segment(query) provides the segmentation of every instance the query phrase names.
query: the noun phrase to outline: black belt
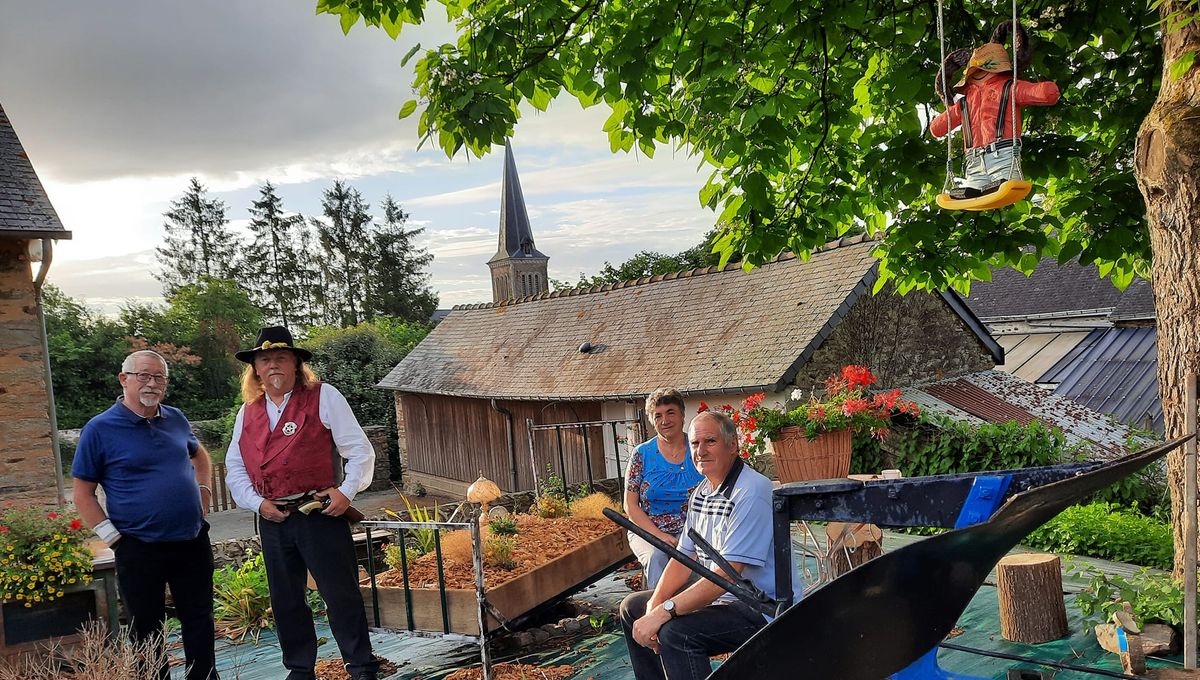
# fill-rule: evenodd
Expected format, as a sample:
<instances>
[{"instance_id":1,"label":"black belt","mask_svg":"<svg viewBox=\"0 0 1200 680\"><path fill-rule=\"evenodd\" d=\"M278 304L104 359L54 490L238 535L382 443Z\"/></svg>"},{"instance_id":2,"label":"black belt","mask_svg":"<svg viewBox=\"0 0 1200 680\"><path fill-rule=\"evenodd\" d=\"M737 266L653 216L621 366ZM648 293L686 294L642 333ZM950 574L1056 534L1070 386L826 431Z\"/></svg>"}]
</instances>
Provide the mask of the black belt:
<instances>
[{"instance_id":1,"label":"black belt","mask_svg":"<svg viewBox=\"0 0 1200 680\"><path fill-rule=\"evenodd\" d=\"M1011 138L999 139L987 145L979 147L975 147L967 150L967 153L973 157L998 150L1015 146L1019 148L1020 144L1019 140L1015 140Z\"/></svg>"}]
</instances>

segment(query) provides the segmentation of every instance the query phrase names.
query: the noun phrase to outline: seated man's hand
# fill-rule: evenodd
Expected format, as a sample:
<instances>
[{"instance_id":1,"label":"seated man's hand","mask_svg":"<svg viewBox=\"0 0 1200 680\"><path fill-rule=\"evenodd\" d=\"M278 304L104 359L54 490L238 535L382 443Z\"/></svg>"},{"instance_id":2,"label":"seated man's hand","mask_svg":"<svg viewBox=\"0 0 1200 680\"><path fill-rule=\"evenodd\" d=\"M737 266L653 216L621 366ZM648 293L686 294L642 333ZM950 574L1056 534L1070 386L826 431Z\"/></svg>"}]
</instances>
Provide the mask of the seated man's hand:
<instances>
[{"instance_id":1,"label":"seated man's hand","mask_svg":"<svg viewBox=\"0 0 1200 680\"><path fill-rule=\"evenodd\" d=\"M660 607L656 607L634 622L633 631L634 638L637 643L658 653L660 649L658 634L659 630L664 623L670 619L670 615Z\"/></svg>"},{"instance_id":2,"label":"seated man's hand","mask_svg":"<svg viewBox=\"0 0 1200 680\"><path fill-rule=\"evenodd\" d=\"M330 500L329 504L322 510L322 514L335 517L342 515L350 505L350 501L337 487L331 487L315 494L315 498L322 499L328 497Z\"/></svg>"}]
</instances>

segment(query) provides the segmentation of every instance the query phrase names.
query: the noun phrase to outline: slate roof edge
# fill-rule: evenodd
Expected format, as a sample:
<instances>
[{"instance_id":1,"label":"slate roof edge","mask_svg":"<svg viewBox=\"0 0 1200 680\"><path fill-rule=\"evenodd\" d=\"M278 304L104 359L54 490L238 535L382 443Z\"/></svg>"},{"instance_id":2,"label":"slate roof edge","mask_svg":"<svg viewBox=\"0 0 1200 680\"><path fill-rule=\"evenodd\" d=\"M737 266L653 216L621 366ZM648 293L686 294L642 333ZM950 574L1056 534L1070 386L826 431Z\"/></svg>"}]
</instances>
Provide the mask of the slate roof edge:
<instances>
[{"instance_id":1,"label":"slate roof edge","mask_svg":"<svg viewBox=\"0 0 1200 680\"><path fill-rule=\"evenodd\" d=\"M939 294L963 321L981 343L989 352L997 365L1004 365L1004 348L995 340L982 322L974 313L960 296L953 290L939 291Z\"/></svg>"},{"instance_id":2,"label":"slate roof edge","mask_svg":"<svg viewBox=\"0 0 1200 680\"><path fill-rule=\"evenodd\" d=\"M72 240L72 232L65 230L0 229L0 238L23 239L42 239L46 238L59 240L60 239Z\"/></svg>"},{"instance_id":3,"label":"slate roof edge","mask_svg":"<svg viewBox=\"0 0 1200 680\"><path fill-rule=\"evenodd\" d=\"M568 290L542 292L535 295L510 299L498 302L465 304L454 306L451 311L499 308L523 303L552 298L580 296L681 278L687 278L710 274L716 274L741 268L741 263L729 263L724 268L713 266L666 274L650 276L613 283L573 288ZM866 234L844 237L828 243L812 250L810 256L849 246L871 242L875 240ZM796 259L797 255L786 251L765 264Z\"/></svg>"}]
</instances>

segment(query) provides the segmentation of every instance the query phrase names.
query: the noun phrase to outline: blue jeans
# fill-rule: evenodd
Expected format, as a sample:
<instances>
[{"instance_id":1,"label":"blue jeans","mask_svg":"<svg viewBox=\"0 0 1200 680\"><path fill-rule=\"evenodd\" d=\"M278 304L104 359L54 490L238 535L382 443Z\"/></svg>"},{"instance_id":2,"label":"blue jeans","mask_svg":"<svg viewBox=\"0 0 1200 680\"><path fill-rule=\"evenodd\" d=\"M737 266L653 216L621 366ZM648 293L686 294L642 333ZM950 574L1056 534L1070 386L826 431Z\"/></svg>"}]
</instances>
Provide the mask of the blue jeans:
<instances>
[{"instance_id":1,"label":"blue jeans","mask_svg":"<svg viewBox=\"0 0 1200 680\"><path fill-rule=\"evenodd\" d=\"M636 680L703 680L713 671L709 656L730 652L736 649L766 624L765 617L741 602L718 602L698 611L679 616L665 623L658 631L660 653L640 645L632 638L633 623L644 614L653 591L642 591L626 596L620 608L621 621L634 673Z\"/></svg>"}]
</instances>

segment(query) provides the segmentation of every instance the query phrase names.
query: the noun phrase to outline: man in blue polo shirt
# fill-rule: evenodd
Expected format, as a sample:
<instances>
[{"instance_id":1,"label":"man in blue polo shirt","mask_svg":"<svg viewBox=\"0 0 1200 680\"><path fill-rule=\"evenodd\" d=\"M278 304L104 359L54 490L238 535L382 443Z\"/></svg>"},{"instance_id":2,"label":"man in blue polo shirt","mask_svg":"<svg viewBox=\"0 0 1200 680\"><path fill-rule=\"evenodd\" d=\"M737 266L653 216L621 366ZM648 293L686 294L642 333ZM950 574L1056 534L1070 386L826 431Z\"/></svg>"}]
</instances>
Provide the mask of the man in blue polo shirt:
<instances>
[{"instance_id":1,"label":"man in blue polo shirt","mask_svg":"<svg viewBox=\"0 0 1200 680\"><path fill-rule=\"evenodd\" d=\"M181 625L188 680L215 680L213 597L213 559L205 515L210 499L211 458L192 432L190 425L181 410L162 404L168 381L167 362L156 352L145 350L128 355L118 377L124 393L111 408L91 419L82 430L71 472L74 478L73 499L83 520L114 550L118 583L131 620L132 639L141 642L161 635L165 618L165 588L169 585ZM104 487L107 510L99 504L96 487ZM167 664L156 670L161 679L170 678Z\"/></svg>"},{"instance_id":2,"label":"man in blue polo shirt","mask_svg":"<svg viewBox=\"0 0 1200 680\"><path fill-rule=\"evenodd\" d=\"M712 582L702 578L689 585L690 569L674 559L669 562L655 590L629 594L621 605L621 619L636 680L701 680L711 673L710 656L735 650L768 622L764 616ZM688 432L695 468L704 476L689 501L686 524L678 549L695 557L697 548L686 532L693 528L743 576L774 599L775 593L771 481L742 462L738 454L737 427L729 417L719 412L705 411L693 418ZM711 571L722 573L715 563L705 555L697 559Z\"/></svg>"}]
</instances>

